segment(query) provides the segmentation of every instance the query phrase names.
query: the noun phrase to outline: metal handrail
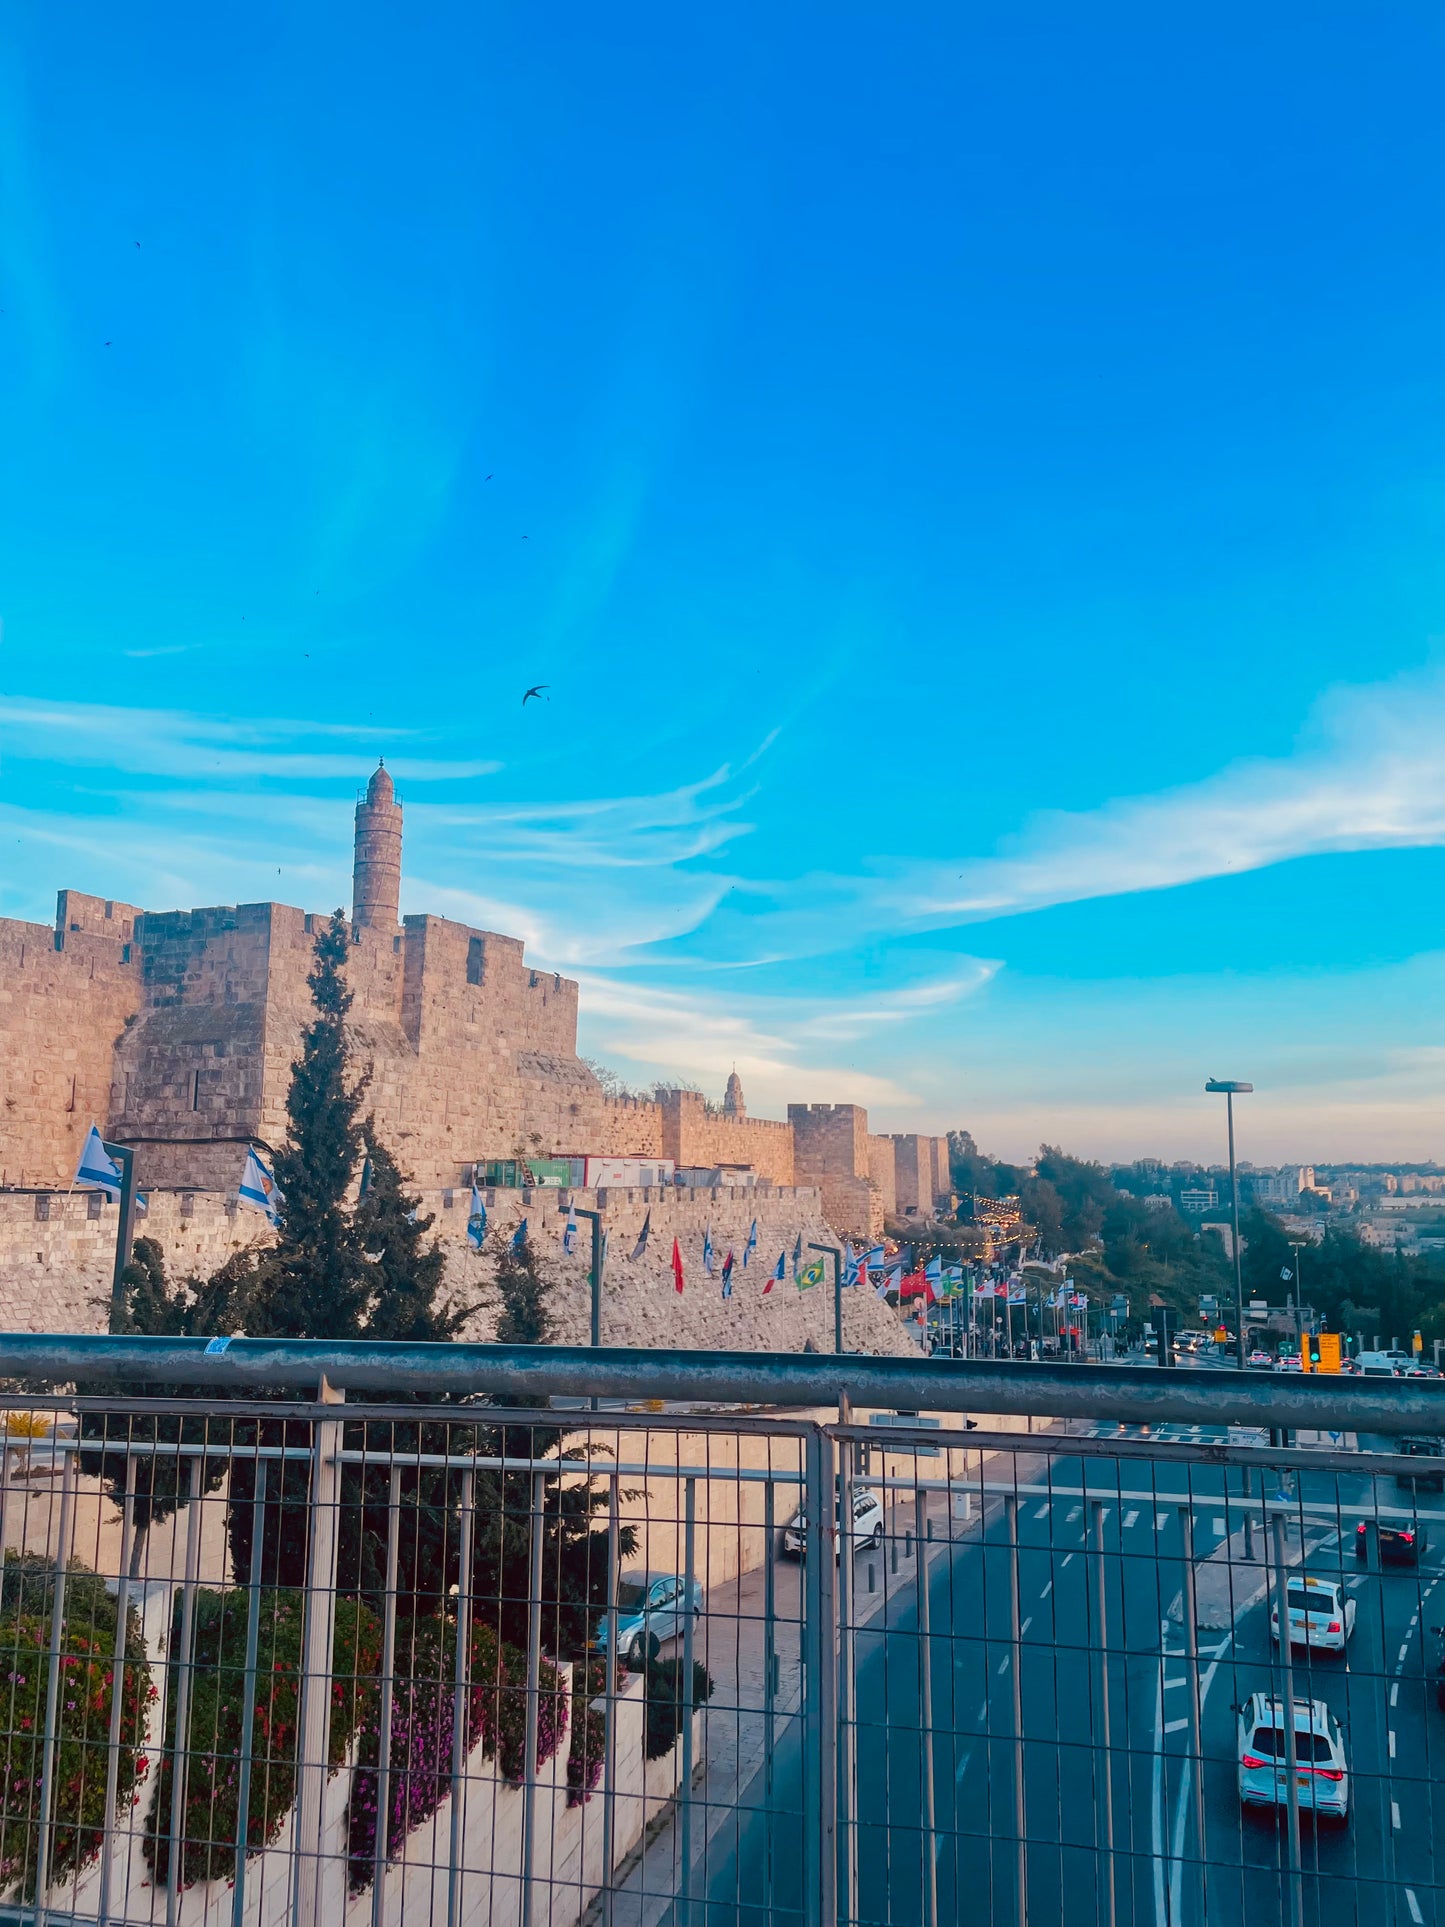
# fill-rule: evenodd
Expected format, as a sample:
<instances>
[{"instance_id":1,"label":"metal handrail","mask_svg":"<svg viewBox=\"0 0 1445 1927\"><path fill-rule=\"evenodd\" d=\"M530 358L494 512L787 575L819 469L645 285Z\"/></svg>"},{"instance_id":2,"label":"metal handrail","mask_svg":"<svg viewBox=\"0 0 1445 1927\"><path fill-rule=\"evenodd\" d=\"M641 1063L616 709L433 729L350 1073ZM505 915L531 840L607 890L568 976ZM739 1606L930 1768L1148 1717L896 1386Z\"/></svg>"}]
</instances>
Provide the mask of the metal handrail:
<instances>
[{"instance_id":1,"label":"metal handrail","mask_svg":"<svg viewBox=\"0 0 1445 1927\"><path fill-rule=\"evenodd\" d=\"M1198 1372L1141 1367L701 1351L236 1338L214 1351L215 1340L9 1333L0 1337L0 1378L76 1383L131 1383L312 1389L322 1381L351 1390L456 1396L657 1398L715 1403L834 1406L843 1393L858 1407L1209 1424L1248 1423L1291 1429L1316 1427L1385 1433L1445 1432L1445 1380L1381 1380L1305 1374L1280 1380L1238 1371Z\"/></svg>"}]
</instances>

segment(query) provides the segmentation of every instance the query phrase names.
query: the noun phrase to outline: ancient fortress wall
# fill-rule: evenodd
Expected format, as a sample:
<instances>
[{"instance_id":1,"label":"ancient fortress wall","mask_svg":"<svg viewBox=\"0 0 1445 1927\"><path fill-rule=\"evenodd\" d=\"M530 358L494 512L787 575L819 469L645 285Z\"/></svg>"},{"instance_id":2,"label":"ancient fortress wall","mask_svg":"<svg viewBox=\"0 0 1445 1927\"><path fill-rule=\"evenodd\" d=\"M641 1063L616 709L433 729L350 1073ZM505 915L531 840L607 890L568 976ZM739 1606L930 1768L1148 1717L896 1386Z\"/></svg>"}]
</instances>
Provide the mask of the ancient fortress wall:
<instances>
[{"instance_id":1,"label":"ancient fortress wall","mask_svg":"<svg viewBox=\"0 0 1445 1927\"><path fill-rule=\"evenodd\" d=\"M708 1107L701 1093L673 1089L658 1093L663 1122L662 1154L683 1168L722 1167L749 1169L776 1184L790 1185L795 1181L794 1133L789 1123L733 1115Z\"/></svg>"},{"instance_id":2,"label":"ancient fortress wall","mask_svg":"<svg viewBox=\"0 0 1445 1927\"><path fill-rule=\"evenodd\" d=\"M604 1282L603 1342L612 1345L801 1350L809 1337L821 1351L833 1348L831 1285L801 1294L791 1282L795 1244L835 1243L817 1191L773 1187L698 1189L617 1190L570 1194L578 1204L603 1211L609 1246ZM107 1324L117 1212L97 1194L0 1191L0 1330L103 1331ZM137 1231L160 1242L173 1278L206 1277L237 1250L271 1243L270 1229L263 1217L218 1193L154 1191ZM590 1326L590 1228L584 1219L573 1254L562 1250L567 1214L561 1191L484 1191L492 1233L509 1237L523 1216L555 1287L559 1342L587 1343ZM476 1253L466 1239L470 1187L425 1191L421 1202L446 1253L448 1286L461 1301L478 1305L467 1336L492 1337L497 1313L488 1291L494 1268L492 1252ZM845 1294L845 1342L868 1352L899 1353L910 1347L893 1314L867 1289ZM732 1300L722 1300L720 1268L729 1247L736 1257ZM670 1264L674 1236L684 1259L685 1293L677 1295ZM718 1270L710 1279L702 1268L702 1245L710 1230ZM788 1279L764 1292L780 1253L787 1257ZM648 1215L651 1221L647 1252L634 1264L631 1255ZM746 1269L741 1263L754 1220L759 1242Z\"/></svg>"}]
</instances>

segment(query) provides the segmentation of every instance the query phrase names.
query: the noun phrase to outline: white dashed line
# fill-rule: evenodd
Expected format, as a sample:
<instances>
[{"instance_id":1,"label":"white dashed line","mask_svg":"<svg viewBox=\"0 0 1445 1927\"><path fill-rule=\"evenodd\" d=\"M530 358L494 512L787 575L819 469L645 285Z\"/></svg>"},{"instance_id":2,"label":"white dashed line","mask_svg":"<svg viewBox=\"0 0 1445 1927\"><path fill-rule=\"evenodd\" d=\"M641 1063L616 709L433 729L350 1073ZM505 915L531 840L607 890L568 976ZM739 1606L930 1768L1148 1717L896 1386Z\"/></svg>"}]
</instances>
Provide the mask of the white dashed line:
<instances>
[{"instance_id":1,"label":"white dashed line","mask_svg":"<svg viewBox=\"0 0 1445 1927\"><path fill-rule=\"evenodd\" d=\"M1053 1589L1053 1581L1051 1580L1045 1584L1039 1598L1044 1599L1048 1598Z\"/></svg>"},{"instance_id":2,"label":"white dashed line","mask_svg":"<svg viewBox=\"0 0 1445 1927\"><path fill-rule=\"evenodd\" d=\"M1189 1684L1188 1678L1180 1677L1178 1678L1166 1678L1163 1683L1165 1690L1184 1687Z\"/></svg>"},{"instance_id":3,"label":"white dashed line","mask_svg":"<svg viewBox=\"0 0 1445 1927\"><path fill-rule=\"evenodd\" d=\"M1413 1890L1406 1887L1405 1894L1412 1921L1416 1927L1424 1927L1424 1918L1417 1899Z\"/></svg>"},{"instance_id":4,"label":"white dashed line","mask_svg":"<svg viewBox=\"0 0 1445 1927\"><path fill-rule=\"evenodd\" d=\"M1000 1661L997 1672L1000 1677L1007 1672L1009 1664L1009 1658L1006 1654Z\"/></svg>"},{"instance_id":5,"label":"white dashed line","mask_svg":"<svg viewBox=\"0 0 1445 1927\"><path fill-rule=\"evenodd\" d=\"M1032 1624L1032 1616L1023 1619L1020 1629L1020 1638L1026 1635Z\"/></svg>"},{"instance_id":6,"label":"white dashed line","mask_svg":"<svg viewBox=\"0 0 1445 1927\"><path fill-rule=\"evenodd\" d=\"M1071 1553L1066 1555L1061 1564L1061 1568L1067 1566L1072 1560L1075 1554Z\"/></svg>"},{"instance_id":7,"label":"white dashed line","mask_svg":"<svg viewBox=\"0 0 1445 1927\"><path fill-rule=\"evenodd\" d=\"M1187 1729L1190 1723L1187 1717L1167 1722L1164 1727L1164 1733L1171 1734Z\"/></svg>"},{"instance_id":8,"label":"white dashed line","mask_svg":"<svg viewBox=\"0 0 1445 1927\"><path fill-rule=\"evenodd\" d=\"M986 1728L989 1708L989 1704L986 1699L979 1711L977 1719L977 1724Z\"/></svg>"},{"instance_id":9,"label":"white dashed line","mask_svg":"<svg viewBox=\"0 0 1445 1927\"><path fill-rule=\"evenodd\" d=\"M1069 1511L1066 1516L1066 1523L1072 1523L1078 1520L1082 1514L1082 1505L1075 1505Z\"/></svg>"},{"instance_id":10,"label":"white dashed line","mask_svg":"<svg viewBox=\"0 0 1445 1927\"><path fill-rule=\"evenodd\" d=\"M1408 1655L1408 1642L1400 1647L1398 1658L1398 1663L1403 1665Z\"/></svg>"},{"instance_id":11,"label":"white dashed line","mask_svg":"<svg viewBox=\"0 0 1445 1927\"><path fill-rule=\"evenodd\" d=\"M966 1749L960 1759L955 1773L956 1781L961 1782L971 1757L971 1749Z\"/></svg>"},{"instance_id":12,"label":"white dashed line","mask_svg":"<svg viewBox=\"0 0 1445 1927\"><path fill-rule=\"evenodd\" d=\"M1397 1802L1391 1801L1391 1822L1393 1830L1400 1830L1401 1824L1400 1808Z\"/></svg>"},{"instance_id":13,"label":"white dashed line","mask_svg":"<svg viewBox=\"0 0 1445 1927\"><path fill-rule=\"evenodd\" d=\"M1161 1510L1156 1514L1155 1525L1156 1532L1164 1531L1169 1521L1169 1515L1167 1511Z\"/></svg>"},{"instance_id":14,"label":"white dashed line","mask_svg":"<svg viewBox=\"0 0 1445 1927\"><path fill-rule=\"evenodd\" d=\"M1032 1517L1036 1520L1041 1520L1045 1519L1049 1516L1051 1508L1051 1501L1044 1501L1039 1507Z\"/></svg>"},{"instance_id":15,"label":"white dashed line","mask_svg":"<svg viewBox=\"0 0 1445 1927\"><path fill-rule=\"evenodd\" d=\"M1388 1730L1388 1752L1391 1759L1396 1758L1396 1734L1394 1729Z\"/></svg>"},{"instance_id":16,"label":"white dashed line","mask_svg":"<svg viewBox=\"0 0 1445 1927\"><path fill-rule=\"evenodd\" d=\"M1132 1509L1124 1516L1122 1524L1125 1529L1130 1528L1137 1523L1140 1515L1138 1509Z\"/></svg>"},{"instance_id":17,"label":"white dashed line","mask_svg":"<svg viewBox=\"0 0 1445 1927\"><path fill-rule=\"evenodd\" d=\"M1399 1682L1397 1681L1391 1685L1389 1701L1390 1708L1394 1708L1397 1704L1398 1700Z\"/></svg>"}]
</instances>

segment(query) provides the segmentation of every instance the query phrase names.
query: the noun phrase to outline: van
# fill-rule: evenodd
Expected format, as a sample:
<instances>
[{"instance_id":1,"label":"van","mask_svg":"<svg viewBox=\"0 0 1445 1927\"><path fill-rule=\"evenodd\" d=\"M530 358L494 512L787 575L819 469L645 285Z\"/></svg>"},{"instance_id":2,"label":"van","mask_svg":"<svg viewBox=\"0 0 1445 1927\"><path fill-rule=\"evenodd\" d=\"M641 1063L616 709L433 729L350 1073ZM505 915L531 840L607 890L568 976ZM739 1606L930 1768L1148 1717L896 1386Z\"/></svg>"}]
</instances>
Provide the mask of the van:
<instances>
[{"instance_id":1,"label":"van","mask_svg":"<svg viewBox=\"0 0 1445 1927\"><path fill-rule=\"evenodd\" d=\"M1357 1368L1362 1375L1394 1378L1401 1376L1403 1363L1408 1362L1404 1354L1380 1351L1363 1351L1357 1355Z\"/></svg>"}]
</instances>

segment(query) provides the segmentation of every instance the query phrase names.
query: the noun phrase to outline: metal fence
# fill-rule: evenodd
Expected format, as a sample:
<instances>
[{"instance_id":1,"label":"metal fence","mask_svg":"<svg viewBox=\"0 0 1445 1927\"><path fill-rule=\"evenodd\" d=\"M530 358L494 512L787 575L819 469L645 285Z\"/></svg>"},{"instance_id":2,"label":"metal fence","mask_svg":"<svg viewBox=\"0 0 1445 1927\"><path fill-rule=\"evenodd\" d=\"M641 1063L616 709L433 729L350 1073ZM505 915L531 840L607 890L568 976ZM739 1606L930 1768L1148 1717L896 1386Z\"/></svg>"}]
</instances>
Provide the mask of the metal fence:
<instances>
[{"instance_id":1,"label":"metal fence","mask_svg":"<svg viewBox=\"0 0 1445 1927\"><path fill-rule=\"evenodd\" d=\"M477 1400L517 1397L506 1353L473 1357L470 1397L364 1404L357 1395L398 1360L328 1355L348 1398L257 1399L251 1364L101 1340L73 1389L74 1358L0 1340L0 1367L57 1389L10 1393L0 1518L0 1907L29 1919L229 1927L617 1923L708 1927L959 1921L1079 1923L1435 1922L1436 1781L1445 1735L1438 1618L1445 1503L1428 1439L1445 1432L1445 1388L1287 1387L1219 1375L938 1367L921 1383L883 1361L827 1360L834 1405L815 1412L527 1408ZM646 1377L656 1398L718 1384L798 1401L815 1395L814 1361L699 1360L698 1381L667 1359ZM169 1385L219 1378L216 1391L159 1400L95 1387L163 1361ZM591 1358L589 1380L555 1356L558 1391L610 1390L638 1361ZM964 1428L961 1407L999 1410L1012 1397L1036 1429ZM317 1363L305 1348L276 1368L293 1392ZM1297 1422L1299 1444L1281 1445L1251 1419ZM898 1406L910 1385L935 1421ZM1197 1417L1211 1384L1216 1425Z\"/></svg>"}]
</instances>

